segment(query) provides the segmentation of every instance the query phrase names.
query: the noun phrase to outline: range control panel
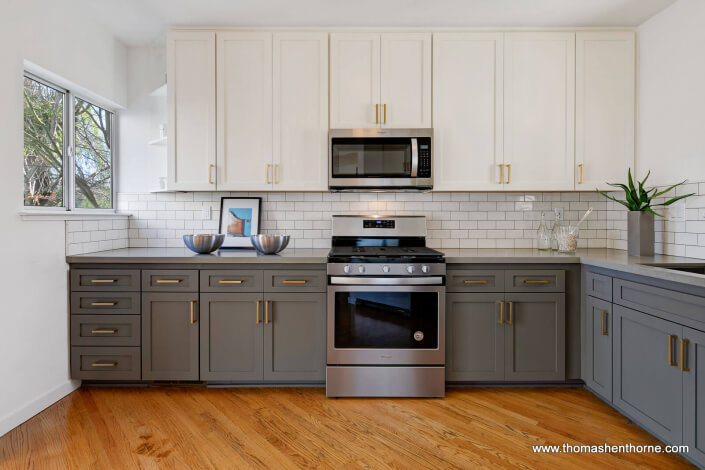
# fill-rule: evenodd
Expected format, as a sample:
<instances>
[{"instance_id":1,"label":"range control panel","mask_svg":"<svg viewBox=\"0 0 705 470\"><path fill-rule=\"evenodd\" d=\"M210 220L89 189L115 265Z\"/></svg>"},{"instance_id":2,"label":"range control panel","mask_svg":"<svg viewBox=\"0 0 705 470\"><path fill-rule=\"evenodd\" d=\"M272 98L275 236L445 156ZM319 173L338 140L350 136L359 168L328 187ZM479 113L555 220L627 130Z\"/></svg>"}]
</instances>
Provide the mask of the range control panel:
<instances>
[{"instance_id":1,"label":"range control panel","mask_svg":"<svg viewBox=\"0 0 705 470\"><path fill-rule=\"evenodd\" d=\"M363 219L363 228L373 228L394 229L395 227L395 220L391 219Z\"/></svg>"}]
</instances>

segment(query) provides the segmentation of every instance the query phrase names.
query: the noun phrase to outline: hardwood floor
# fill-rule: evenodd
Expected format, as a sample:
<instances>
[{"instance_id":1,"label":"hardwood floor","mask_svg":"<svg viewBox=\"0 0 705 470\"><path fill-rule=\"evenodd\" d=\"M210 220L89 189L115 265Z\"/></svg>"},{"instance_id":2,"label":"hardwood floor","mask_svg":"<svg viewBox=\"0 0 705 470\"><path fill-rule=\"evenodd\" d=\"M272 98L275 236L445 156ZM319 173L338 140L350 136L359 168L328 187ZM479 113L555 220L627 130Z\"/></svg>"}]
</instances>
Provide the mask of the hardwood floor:
<instances>
[{"instance_id":1,"label":"hardwood floor","mask_svg":"<svg viewBox=\"0 0 705 470\"><path fill-rule=\"evenodd\" d=\"M308 467L339 469L388 468L521 468L525 469L644 468L685 468L689 464L677 455L652 454L533 454L532 444L659 444L655 439L583 389L449 389L445 399L326 399L324 389L302 388L257 389L153 388L81 388L0 439L0 469L126 469L187 468L191 469L262 468L282 469Z\"/></svg>"}]
</instances>

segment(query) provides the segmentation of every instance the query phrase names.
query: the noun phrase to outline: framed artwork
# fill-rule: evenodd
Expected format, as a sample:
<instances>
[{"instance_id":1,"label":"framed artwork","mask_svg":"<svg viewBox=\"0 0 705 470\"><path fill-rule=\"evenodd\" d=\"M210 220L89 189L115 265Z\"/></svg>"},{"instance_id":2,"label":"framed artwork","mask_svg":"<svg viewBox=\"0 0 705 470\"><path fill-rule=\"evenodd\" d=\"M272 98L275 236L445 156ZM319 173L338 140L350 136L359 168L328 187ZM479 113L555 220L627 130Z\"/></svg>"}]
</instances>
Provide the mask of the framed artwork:
<instances>
[{"instance_id":1,"label":"framed artwork","mask_svg":"<svg viewBox=\"0 0 705 470\"><path fill-rule=\"evenodd\" d=\"M219 233L226 235L225 239L221 248L253 248L250 238L251 235L259 234L260 229L261 207L261 198L257 197L222 197L221 201Z\"/></svg>"}]
</instances>

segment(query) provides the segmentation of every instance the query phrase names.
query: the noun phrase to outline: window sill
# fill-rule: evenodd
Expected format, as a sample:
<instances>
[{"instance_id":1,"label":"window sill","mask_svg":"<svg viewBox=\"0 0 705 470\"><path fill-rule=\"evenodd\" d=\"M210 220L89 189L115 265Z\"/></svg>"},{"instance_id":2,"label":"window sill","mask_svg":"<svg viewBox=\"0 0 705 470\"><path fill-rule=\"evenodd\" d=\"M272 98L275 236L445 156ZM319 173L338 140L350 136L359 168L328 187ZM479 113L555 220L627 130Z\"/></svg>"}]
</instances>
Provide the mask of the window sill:
<instances>
[{"instance_id":1,"label":"window sill","mask_svg":"<svg viewBox=\"0 0 705 470\"><path fill-rule=\"evenodd\" d=\"M73 220L91 220L114 219L126 219L132 214L123 212L119 213L115 211L109 212L93 213L62 211L23 210L19 210L19 215L23 220L42 221Z\"/></svg>"}]
</instances>

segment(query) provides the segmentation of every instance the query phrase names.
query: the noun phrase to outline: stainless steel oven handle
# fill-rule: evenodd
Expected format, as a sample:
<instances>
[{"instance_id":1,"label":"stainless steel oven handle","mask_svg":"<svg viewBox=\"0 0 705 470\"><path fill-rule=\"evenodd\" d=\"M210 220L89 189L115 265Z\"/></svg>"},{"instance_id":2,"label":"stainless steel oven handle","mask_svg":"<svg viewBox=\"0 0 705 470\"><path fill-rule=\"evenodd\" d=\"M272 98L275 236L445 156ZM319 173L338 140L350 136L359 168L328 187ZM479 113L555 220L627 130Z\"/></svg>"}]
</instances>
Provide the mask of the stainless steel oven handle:
<instances>
[{"instance_id":1,"label":"stainless steel oven handle","mask_svg":"<svg viewBox=\"0 0 705 470\"><path fill-rule=\"evenodd\" d=\"M418 155L418 145L417 138L412 138L411 141L411 177L413 178L417 177L418 167L419 156Z\"/></svg>"},{"instance_id":2,"label":"stainless steel oven handle","mask_svg":"<svg viewBox=\"0 0 705 470\"><path fill-rule=\"evenodd\" d=\"M385 278L365 277L355 277L331 276L331 283L333 285L410 285L441 285L443 282L443 278L438 276L420 277L404 277L400 278L396 277Z\"/></svg>"}]
</instances>

